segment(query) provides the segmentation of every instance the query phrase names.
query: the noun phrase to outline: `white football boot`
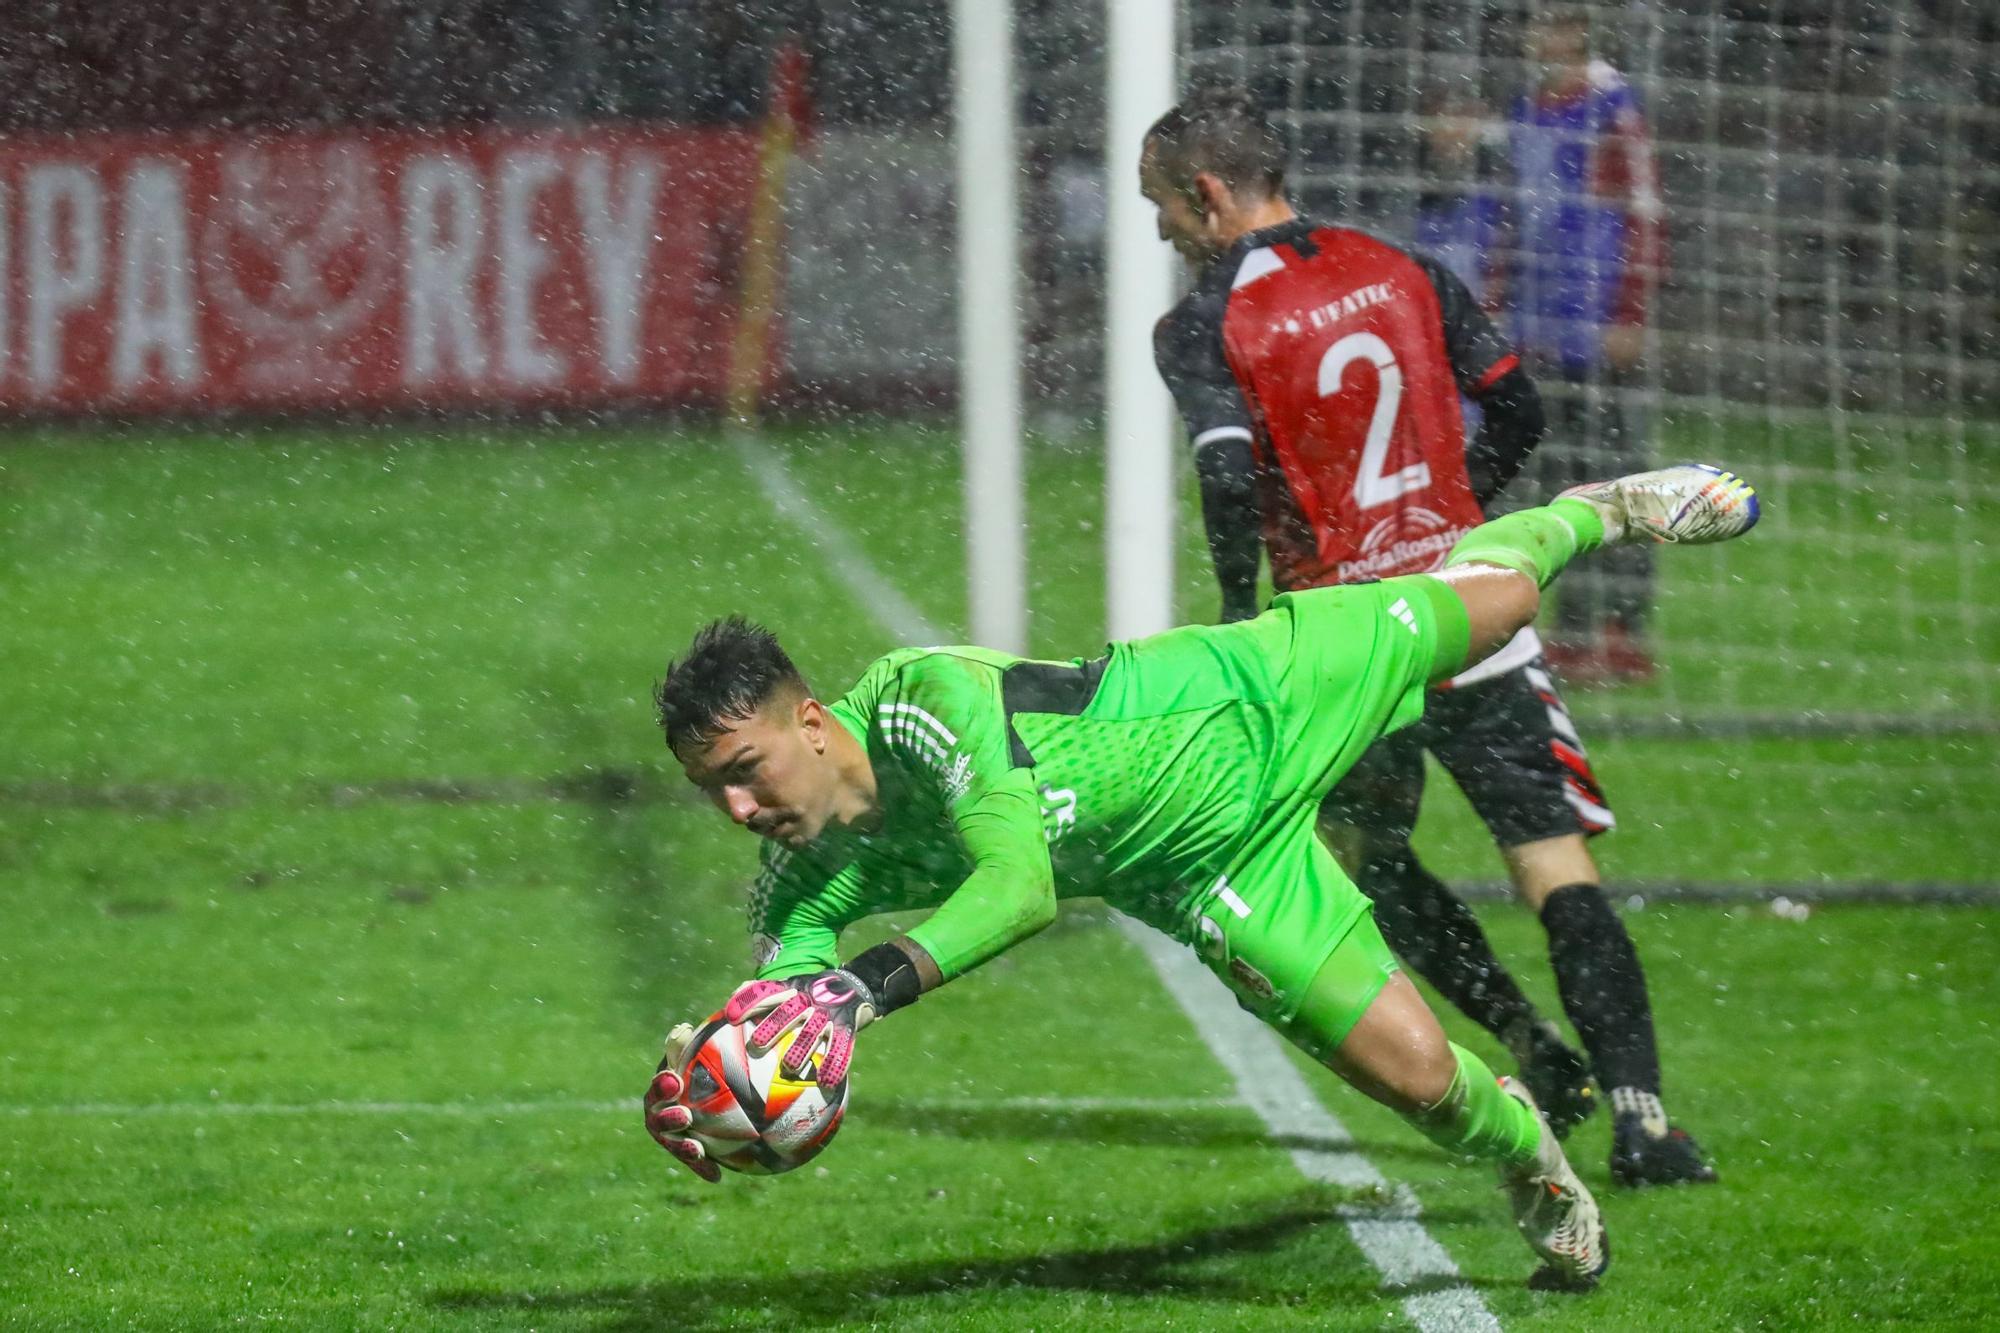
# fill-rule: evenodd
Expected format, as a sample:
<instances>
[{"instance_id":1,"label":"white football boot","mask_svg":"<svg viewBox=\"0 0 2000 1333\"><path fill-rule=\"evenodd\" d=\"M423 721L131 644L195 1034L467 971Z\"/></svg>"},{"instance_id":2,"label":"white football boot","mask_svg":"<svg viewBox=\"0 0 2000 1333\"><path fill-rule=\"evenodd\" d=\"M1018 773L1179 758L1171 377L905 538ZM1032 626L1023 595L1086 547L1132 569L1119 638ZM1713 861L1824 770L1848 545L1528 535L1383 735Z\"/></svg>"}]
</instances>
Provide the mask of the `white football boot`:
<instances>
[{"instance_id":1,"label":"white football boot","mask_svg":"<svg viewBox=\"0 0 2000 1333\"><path fill-rule=\"evenodd\" d=\"M1524 1166L1502 1166L1501 1183L1512 1204L1516 1225L1532 1250L1545 1262L1531 1278L1528 1285L1539 1290L1587 1290L1594 1287L1611 1262L1608 1236L1596 1200L1574 1172L1527 1089L1512 1077L1499 1078L1500 1089L1533 1112L1542 1129L1536 1160Z\"/></svg>"},{"instance_id":2,"label":"white football boot","mask_svg":"<svg viewBox=\"0 0 2000 1333\"><path fill-rule=\"evenodd\" d=\"M1565 489L1557 498L1578 498L1594 505L1604 517L1606 545L1643 542L1708 545L1742 535L1758 522L1761 504L1753 488L1733 473L1704 464L1683 464Z\"/></svg>"}]
</instances>

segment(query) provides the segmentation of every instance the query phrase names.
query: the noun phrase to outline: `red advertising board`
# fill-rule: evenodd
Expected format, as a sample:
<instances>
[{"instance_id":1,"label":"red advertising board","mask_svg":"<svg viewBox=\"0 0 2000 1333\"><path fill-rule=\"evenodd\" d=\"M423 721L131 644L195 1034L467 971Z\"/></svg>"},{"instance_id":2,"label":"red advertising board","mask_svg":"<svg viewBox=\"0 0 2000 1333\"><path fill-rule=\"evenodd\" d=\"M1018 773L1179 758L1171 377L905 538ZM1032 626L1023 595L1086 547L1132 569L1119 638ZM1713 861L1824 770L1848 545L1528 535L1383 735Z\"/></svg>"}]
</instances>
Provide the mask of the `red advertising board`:
<instances>
[{"instance_id":1,"label":"red advertising board","mask_svg":"<svg viewBox=\"0 0 2000 1333\"><path fill-rule=\"evenodd\" d=\"M402 407L720 399L737 315L739 253L758 172L754 130L596 127L550 132L471 130L246 134L103 135L0 139L0 410L37 412Z\"/></svg>"}]
</instances>

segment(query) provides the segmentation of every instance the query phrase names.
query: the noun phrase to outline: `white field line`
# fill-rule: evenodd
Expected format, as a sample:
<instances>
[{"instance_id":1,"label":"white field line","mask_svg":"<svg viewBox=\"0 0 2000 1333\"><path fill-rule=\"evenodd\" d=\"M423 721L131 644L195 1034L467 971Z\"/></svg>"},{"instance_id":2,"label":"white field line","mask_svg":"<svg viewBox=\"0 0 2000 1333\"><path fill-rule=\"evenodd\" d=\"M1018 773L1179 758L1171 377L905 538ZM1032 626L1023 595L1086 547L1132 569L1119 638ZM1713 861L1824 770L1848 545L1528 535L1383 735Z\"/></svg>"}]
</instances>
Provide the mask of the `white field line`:
<instances>
[{"instance_id":1,"label":"white field line","mask_svg":"<svg viewBox=\"0 0 2000 1333\"><path fill-rule=\"evenodd\" d=\"M898 645L936 644L945 641L941 631L893 584L879 572L850 535L821 511L785 467L782 457L749 430L735 429L729 435L770 504L812 544L818 546L867 608Z\"/></svg>"},{"instance_id":2,"label":"white field line","mask_svg":"<svg viewBox=\"0 0 2000 1333\"><path fill-rule=\"evenodd\" d=\"M499 1101L392 1101L332 1100L305 1102L166 1101L147 1103L92 1102L37 1104L0 1104L0 1116L15 1118L102 1118L107 1119L343 1116L400 1118L430 1116L452 1119L483 1119L530 1115L578 1115L619 1114L639 1118L641 1099L636 1096L622 1099L554 1099ZM1019 1097L897 1101L893 1104L912 1114L935 1114L942 1117L970 1112L1128 1113L1180 1113L1241 1109L1241 1102L1233 1098L1129 1098L1078 1096L1025 1096Z\"/></svg>"},{"instance_id":3,"label":"white field line","mask_svg":"<svg viewBox=\"0 0 2000 1333\"><path fill-rule=\"evenodd\" d=\"M1350 1205L1340 1210L1352 1239L1392 1288L1423 1287L1403 1299L1404 1312L1424 1330L1498 1330L1500 1326L1475 1289L1462 1281L1451 1255L1421 1226L1419 1201L1406 1185L1392 1184L1359 1152L1344 1125L1316 1098L1270 1028L1241 1009L1227 990L1186 947L1121 914L1117 925L1145 955L1213 1054L1235 1080L1239 1100L1255 1112L1274 1136L1312 1142L1290 1150L1293 1162L1306 1177L1353 1190L1378 1191L1385 1201L1377 1205Z\"/></svg>"},{"instance_id":4,"label":"white field line","mask_svg":"<svg viewBox=\"0 0 2000 1333\"><path fill-rule=\"evenodd\" d=\"M1350 1188L1385 1191L1387 1206L1350 1206L1341 1210L1353 1240L1391 1288L1426 1287L1403 1298L1403 1310L1424 1333L1498 1330L1500 1326L1475 1289L1462 1281L1451 1256L1423 1228L1415 1195L1404 1186L1393 1187L1353 1146L1345 1127L1318 1101L1286 1057L1280 1040L1269 1028L1242 1012L1228 992L1187 949L1138 923L1121 919L1121 928L1138 945L1212 1053L1236 1081L1239 1096L1274 1136L1319 1139L1329 1146L1292 1149L1292 1161L1306 1177ZM815 506L775 453L745 432L737 442L773 505L818 547L887 631L901 643L937 643L944 636L873 567L856 543Z\"/></svg>"}]
</instances>

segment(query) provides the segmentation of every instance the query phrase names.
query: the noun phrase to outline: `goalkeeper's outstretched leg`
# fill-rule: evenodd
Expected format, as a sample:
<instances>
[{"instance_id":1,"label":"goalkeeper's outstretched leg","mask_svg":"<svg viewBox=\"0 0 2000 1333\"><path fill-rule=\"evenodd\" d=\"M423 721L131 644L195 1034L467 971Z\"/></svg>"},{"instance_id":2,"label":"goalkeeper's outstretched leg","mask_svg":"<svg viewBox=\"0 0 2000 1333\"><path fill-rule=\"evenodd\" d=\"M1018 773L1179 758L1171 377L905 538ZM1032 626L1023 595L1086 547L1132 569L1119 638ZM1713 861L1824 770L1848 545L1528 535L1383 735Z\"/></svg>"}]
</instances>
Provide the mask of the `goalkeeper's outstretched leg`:
<instances>
[{"instance_id":1,"label":"goalkeeper's outstretched leg","mask_svg":"<svg viewBox=\"0 0 2000 1333\"><path fill-rule=\"evenodd\" d=\"M1509 1079L1498 1079L1477 1055L1450 1042L1414 985L1397 968L1371 917L1362 917L1336 947L1312 982L1296 1014L1278 1027L1286 1036L1359 1090L1394 1111L1433 1142L1461 1158L1492 1163L1511 1202L1518 1230L1542 1262L1530 1285L1580 1291L1595 1286L1610 1264L1609 1242L1598 1205L1565 1158L1560 1143L1524 1088Z\"/></svg>"},{"instance_id":2,"label":"goalkeeper's outstretched leg","mask_svg":"<svg viewBox=\"0 0 2000 1333\"><path fill-rule=\"evenodd\" d=\"M1402 1114L1419 1130L1450 1151L1496 1163L1514 1206L1518 1227L1545 1263L1537 1284L1573 1287L1593 1285L1609 1265L1608 1239L1595 1201L1565 1160L1559 1144L1525 1089L1509 1080L1496 1080L1478 1057L1450 1043L1412 984L1398 972L1382 981L1358 1019L1352 1015L1358 980L1370 974L1353 962L1357 945L1351 939L1334 952L1287 1033L1361 1090ZM1707 544L1737 537L1755 525L1761 513L1755 491L1730 473L1702 465L1683 465L1575 488L1545 507L1522 511L1476 528L1458 543L1436 578L1451 588L1466 611L1464 628L1440 626L1431 679L1447 679L1496 650L1536 617L1542 592L1575 556L1606 544ZM1370 920L1355 933L1387 951Z\"/></svg>"},{"instance_id":3,"label":"goalkeeper's outstretched leg","mask_svg":"<svg viewBox=\"0 0 2000 1333\"><path fill-rule=\"evenodd\" d=\"M1606 545L1657 544L1700 545L1729 540L1751 530L1762 514L1756 491L1734 474L1712 466L1685 464L1571 488L1547 506L1519 511L1475 528L1459 541L1434 577L1451 586L1465 606L1469 624L1465 655L1457 664L1440 660L1432 679L1444 680L1491 654L1532 621L1540 609L1540 594L1576 556Z\"/></svg>"},{"instance_id":4,"label":"goalkeeper's outstretched leg","mask_svg":"<svg viewBox=\"0 0 2000 1333\"><path fill-rule=\"evenodd\" d=\"M1412 983L1398 971L1371 917L1361 919L1316 972L1297 1011L1279 1025L1290 1039L1451 1152L1497 1165L1524 1237L1545 1263L1536 1284L1575 1288L1592 1286L1609 1265L1608 1239L1595 1201L1564 1158L1559 1143L1524 1088L1494 1076L1477 1056L1451 1044ZM1435 631L1427 673L1433 682L1451 678L1499 648L1536 617L1542 592L1576 556L1607 544L1648 543L1706 544L1739 536L1758 521L1758 505L1752 488L1720 469L1689 464L1580 487L1544 507L1521 511L1473 529L1458 543L1437 575L1392 580L1431 603ZM1332 877L1316 850L1303 873Z\"/></svg>"}]
</instances>

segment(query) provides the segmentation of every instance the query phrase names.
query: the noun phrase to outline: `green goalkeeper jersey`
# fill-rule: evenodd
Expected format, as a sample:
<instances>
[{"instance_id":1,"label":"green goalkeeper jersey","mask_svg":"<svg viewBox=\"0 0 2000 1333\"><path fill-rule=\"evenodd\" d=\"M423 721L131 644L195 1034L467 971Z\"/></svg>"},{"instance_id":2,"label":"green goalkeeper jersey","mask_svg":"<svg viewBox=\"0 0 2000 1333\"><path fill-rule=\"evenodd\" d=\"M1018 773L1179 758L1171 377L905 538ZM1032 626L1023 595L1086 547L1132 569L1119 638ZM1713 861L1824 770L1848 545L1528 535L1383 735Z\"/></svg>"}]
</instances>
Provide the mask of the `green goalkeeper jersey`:
<instances>
[{"instance_id":1,"label":"green goalkeeper jersey","mask_svg":"<svg viewBox=\"0 0 2000 1333\"><path fill-rule=\"evenodd\" d=\"M1277 841L1309 842L1318 798L1376 736L1419 716L1432 635L1395 596L1387 584L1286 595L1261 617L1229 626L1194 626L1111 647L1102 659L1043 663L975 647L904 648L876 660L830 711L866 748L878 787L881 822L868 833L835 826L801 849L766 843L751 903L760 977L782 977L835 965L838 933L860 917L883 912L936 909L909 932L950 978L977 966L1046 920L1050 897L1096 896L1190 943L1202 931L1201 902L1216 893L1241 907L1225 876L1264 862ZM1366 900L1342 881L1337 902L1316 904L1315 931L1338 929Z\"/></svg>"},{"instance_id":2,"label":"green goalkeeper jersey","mask_svg":"<svg viewBox=\"0 0 2000 1333\"><path fill-rule=\"evenodd\" d=\"M1053 890L1060 897L1099 895L1147 920L1160 921L1241 834L1263 783L1257 757L1271 752L1269 711L1245 703L1256 689L1227 670L1161 671L1163 656L1178 664L1199 641L1176 644L1172 636L1116 646L1097 662L1042 663L974 647L906 648L879 658L829 710L868 749L884 819L871 833L832 828L804 849L767 843L752 902L763 976L783 976L833 965L839 930L858 918L890 910L940 909L910 932L950 978L976 966L1015 938L1020 914Z\"/></svg>"}]
</instances>

